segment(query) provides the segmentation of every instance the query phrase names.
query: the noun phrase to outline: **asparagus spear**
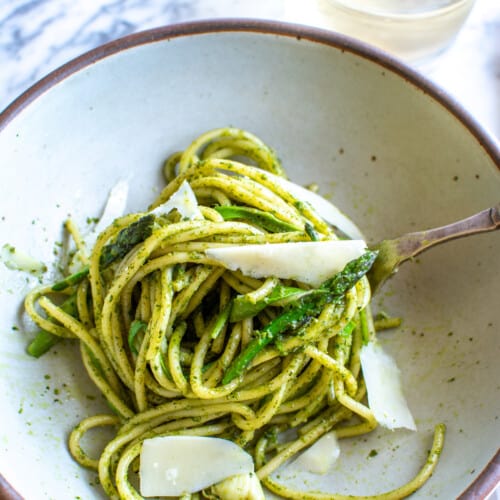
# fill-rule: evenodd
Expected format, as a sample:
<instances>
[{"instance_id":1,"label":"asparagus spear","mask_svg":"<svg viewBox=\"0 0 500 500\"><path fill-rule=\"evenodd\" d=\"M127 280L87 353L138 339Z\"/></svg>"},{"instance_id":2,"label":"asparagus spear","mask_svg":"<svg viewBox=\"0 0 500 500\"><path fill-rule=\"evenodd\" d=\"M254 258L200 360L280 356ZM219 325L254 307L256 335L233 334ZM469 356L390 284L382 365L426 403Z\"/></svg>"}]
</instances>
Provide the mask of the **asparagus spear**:
<instances>
[{"instance_id":1,"label":"asparagus spear","mask_svg":"<svg viewBox=\"0 0 500 500\"><path fill-rule=\"evenodd\" d=\"M313 226L309 222L305 222L305 231L311 240L312 241L318 241L320 240L320 236Z\"/></svg>"},{"instance_id":2,"label":"asparagus spear","mask_svg":"<svg viewBox=\"0 0 500 500\"><path fill-rule=\"evenodd\" d=\"M103 248L100 260L100 268L104 269L116 260L125 256L134 246L143 241L152 234L154 219L154 215L150 214L141 218L119 232L114 242L107 245ZM42 330L37 333L35 337L28 347L26 352L35 357L39 357L47 351L61 339L57 336L49 332ZM58 292L77 284L85 278L89 272L89 267L87 265L79 271L71 275L56 283L51 287L53 292ZM61 306L64 311L77 318L78 313L76 305L76 295L72 294Z\"/></svg>"},{"instance_id":3,"label":"asparagus spear","mask_svg":"<svg viewBox=\"0 0 500 500\"><path fill-rule=\"evenodd\" d=\"M88 275L89 271L89 267L85 265L82 269L58 282L57 282L51 287L53 292L62 291L69 287L77 284L81 281Z\"/></svg>"},{"instance_id":4,"label":"asparagus spear","mask_svg":"<svg viewBox=\"0 0 500 500\"><path fill-rule=\"evenodd\" d=\"M138 355L138 351L135 345L135 339L138 334L142 331L146 329L147 325L144 321L138 320L133 320L130 326L128 337L128 343L131 350L134 354Z\"/></svg>"},{"instance_id":5,"label":"asparagus spear","mask_svg":"<svg viewBox=\"0 0 500 500\"><path fill-rule=\"evenodd\" d=\"M62 339L58 336L41 329L27 347L27 352L32 356L38 358L46 352ZM78 313L76 301L76 292L67 298L60 306L62 310L73 317L77 317ZM50 321L54 321L51 318Z\"/></svg>"},{"instance_id":6,"label":"asparagus spear","mask_svg":"<svg viewBox=\"0 0 500 500\"><path fill-rule=\"evenodd\" d=\"M270 213L257 209L249 207L229 205L225 205L223 206L217 206L213 208L226 220L239 219L247 220L251 223L256 225L270 232L274 233L294 231L300 231L302 229L279 219Z\"/></svg>"},{"instance_id":7,"label":"asparagus spear","mask_svg":"<svg viewBox=\"0 0 500 500\"><path fill-rule=\"evenodd\" d=\"M153 214L149 214L134 222L119 232L114 242L107 245L103 248L100 259L100 266L102 270L107 267L116 260L125 256L134 246L148 238L152 233L155 218Z\"/></svg>"},{"instance_id":8,"label":"asparagus spear","mask_svg":"<svg viewBox=\"0 0 500 500\"><path fill-rule=\"evenodd\" d=\"M377 256L376 252L368 251L360 257L348 263L343 270L324 282L318 289L327 291L327 293L307 296L300 300L297 306L289 309L278 316L262 329L257 335L235 359L228 368L221 383L227 384L240 375L260 351L267 345L275 340L277 336L286 331L292 331L307 323L313 318L318 315L326 304L342 300L345 293L357 283L369 270Z\"/></svg>"},{"instance_id":9,"label":"asparagus spear","mask_svg":"<svg viewBox=\"0 0 500 500\"><path fill-rule=\"evenodd\" d=\"M232 308L232 304L230 300L217 317L213 325L211 334L211 338L213 339L217 338L224 328L230 316Z\"/></svg>"},{"instance_id":10,"label":"asparagus spear","mask_svg":"<svg viewBox=\"0 0 500 500\"><path fill-rule=\"evenodd\" d=\"M294 302L308 295L321 294L327 293L326 290L322 290L316 289L312 290L308 290L292 287L277 285L270 294L257 302L253 302L248 298L247 294L243 295L239 295L234 298L230 318L230 322L237 322L256 315L267 306L280 302Z\"/></svg>"},{"instance_id":11,"label":"asparagus spear","mask_svg":"<svg viewBox=\"0 0 500 500\"><path fill-rule=\"evenodd\" d=\"M120 231L115 241L107 245L103 249L100 261L100 268L104 269L116 260L123 257L137 244L145 240L152 232L154 217L153 215L147 215ZM61 291L69 287L77 284L85 278L89 272L89 266L85 266L80 270L56 283L52 287L53 292Z\"/></svg>"}]
</instances>

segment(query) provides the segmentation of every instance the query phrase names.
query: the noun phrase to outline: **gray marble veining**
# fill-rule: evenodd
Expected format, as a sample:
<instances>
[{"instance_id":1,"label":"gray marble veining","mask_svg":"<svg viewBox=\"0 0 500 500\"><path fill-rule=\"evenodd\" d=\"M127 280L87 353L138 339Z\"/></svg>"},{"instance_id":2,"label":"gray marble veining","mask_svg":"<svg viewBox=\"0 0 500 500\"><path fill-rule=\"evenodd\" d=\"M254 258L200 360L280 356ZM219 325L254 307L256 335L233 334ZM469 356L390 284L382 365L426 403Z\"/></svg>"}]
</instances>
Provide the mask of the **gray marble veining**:
<instances>
[{"instance_id":1,"label":"gray marble veining","mask_svg":"<svg viewBox=\"0 0 500 500\"><path fill-rule=\"evenodd\" d=\"M4 108L16 97L45 75L71 59L99 45L134 32L172 23L219 17L253 17L300 23L300 16L292 17L286 15L285 0L163 0L0 0L0 109ZM496 138L500 137L500 2L496 0L478 0L471 15L452 47L430 68L420 68L422 73L440 86L461 104ZM304 8L311 8L315 0L304 1Z\"/></svg>"},{"instance_id":2,"label":"gray marble veining","mask_svg":"<svg viewBox=\"0 0 500 500\"><path fill-rule=\"evenodd\" d=\"M3 0L0 12L0 65L2 69L0 92L0 108L4 106L21 92L50 71L74 57L96 46L139 30L195 18L198 0L173 0L166 2L157 2L153 0L119 0L75 2L71 0Z\"/></svg>"},{"instance_id":3,"label":"gray marble veining","mask_svg":"<svg viewBox=\"0 0 500 500\"><path fill-rule=\"evenodd\" d=\"M103 43L134 32L167 24L204 18L225 17L254 17L299 22L301 18L285 18L284 0L255 0L251 2L240 0L168 0L159 2L154 0L1 0L0 9L0 108L6 107L13 99L46 74L71 59ZM455 43L432 69L421 69L429 78L442 87L469 110L495 137L500 137L500 2L496 0L478 0L470 17Z\"/></svg>"}]
</instances>

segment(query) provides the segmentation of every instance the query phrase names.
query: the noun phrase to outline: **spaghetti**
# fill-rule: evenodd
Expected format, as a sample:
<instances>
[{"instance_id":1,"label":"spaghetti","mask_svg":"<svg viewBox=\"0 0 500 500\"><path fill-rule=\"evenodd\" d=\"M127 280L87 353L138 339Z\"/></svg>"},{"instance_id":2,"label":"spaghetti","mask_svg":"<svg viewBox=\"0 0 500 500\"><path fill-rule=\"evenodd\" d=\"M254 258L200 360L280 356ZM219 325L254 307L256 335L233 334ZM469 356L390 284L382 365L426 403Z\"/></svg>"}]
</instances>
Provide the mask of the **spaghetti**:
<instances>
[{"instance_id":1,"label":"spaghetti","mask_svg":"<svg viewBox=\"0 0 500 500\"><path fill-rule=\"evenodd\" d=\"M83 466L98 470L101 485L109 498L141 498L130 480L144 440L155 436L178 435L217 436L234 441L254 456L258 478L271 490L288 498L333 499L332 495L292 490L269 477L278 467L332 429L341 438L369 433L378 423L365 401L366 390L360 366L361 344L376 335L370 311L370 286L362 271L345 290L315 292L303 283L273 277L258 279L227 269L206 254L207 249L235 245L336 240L336 232L307 204L295 198L275 178L286 175L274 152L254 135L235 128L223 128L203 134L184 151L168 157L163 169L167 184L148 212L121 216L99 235L88 259L82 257L82 270L58 283L32 291L26 298L26 309L38 326L50 335L79 340L83 364L114 412L85 418L73 431L68 444L72 456ZM431 474L442 446L443 428L438 425L429 461L415 479L400 489L371 498L402 498L421 486ZM88 456L79 443L86 431L99 426L113 426L117 432L97 460ZM179 190L186 181L197 199L197 215L185 218L178 209L165 213L156 211ZM294 428L297 438L277 446L274 435ZM83 242L72 222L66 225L82 251ZM63 294L65 301L57 306L53 295ZM236 304L248 307L235 314Z\"/></svg>"}]
</instances>

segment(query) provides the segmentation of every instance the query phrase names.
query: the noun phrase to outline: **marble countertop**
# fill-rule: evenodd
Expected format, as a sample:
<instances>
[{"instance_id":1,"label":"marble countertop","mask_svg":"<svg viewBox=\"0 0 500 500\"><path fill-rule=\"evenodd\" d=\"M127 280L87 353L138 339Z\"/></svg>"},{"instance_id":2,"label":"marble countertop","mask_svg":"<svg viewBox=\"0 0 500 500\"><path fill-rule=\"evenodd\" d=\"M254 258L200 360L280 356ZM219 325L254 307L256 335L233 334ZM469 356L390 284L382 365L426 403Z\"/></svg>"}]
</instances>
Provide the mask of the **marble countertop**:
<instances>
[{"instance_id":1,"label":"marble countertop","mask_svg":"<svg viewBox=\"0 0 500 500\"><path fill-rule=\"evenodd\" d=\"M218 17L242 17L265 18L293 22L303 22L304 17L285 8L286 0L169 0L162 1L148 0L1 0L0 8L0 109L4 108L16 97L49 72L67 61L100 44L137 31L177 22ZM468 111L496 139L500 139L500 2L496 0L477 0L469 18L453 44L431 67L419 69L423 74L446 91ZM304 9L312 8L315 1L304 2Z\"/></svg>"},{"instance_id":2,"label":"marble countertop","mask_svg":"<svg viewBox=\"0 0 500 500\"><path fill-rule=\"evenodd\" d=\"M263 18L300 23L304 19L299 15L290 14L285 7L286 0L167 0L160 2L156 0L0 0L0 111L39 79L69 60L103 43L134 32L172 23L218 17L242 17ZM451 47L429 67L416 68L428 78L447 92L468 111L493 138L500 141L500 0L477 0L469 18ZM304 0L304 8L310 8L314 0ZM498 491L490 498L500 500Z\"/></svg>"}]
</instances>

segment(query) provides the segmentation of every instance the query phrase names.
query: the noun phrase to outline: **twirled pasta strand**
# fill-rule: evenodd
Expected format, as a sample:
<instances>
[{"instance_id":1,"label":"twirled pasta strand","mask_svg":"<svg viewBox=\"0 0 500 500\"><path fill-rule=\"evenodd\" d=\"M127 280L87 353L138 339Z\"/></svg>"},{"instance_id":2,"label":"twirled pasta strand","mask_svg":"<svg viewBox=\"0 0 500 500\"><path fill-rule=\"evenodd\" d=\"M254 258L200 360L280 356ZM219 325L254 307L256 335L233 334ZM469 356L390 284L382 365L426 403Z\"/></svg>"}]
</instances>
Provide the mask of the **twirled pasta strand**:
<instances>
[{"instance_id":1,"label":"twirled pasta strand","mask_svg":"<svg viewBox=\"0 0 500 500\"><path fill-rule=\"evenodd\" d=\"M122 216L100 234L88 261L90 275L74 288L79 319L73 318L49 299L54 289L45 286L28 294L25 308L39 326L59 336L79 339L85 368L116 414L92 416L82 421L70 435L70 452L81 465L98 470L102 487L111 498L141 498L127 476L145 439L156 435L186 434L219 436L234 440L255 455L258 477L272 490L289 498L330 498L294 491L268 478L272 471L333 428L341 438L371 431L377 424L371 410L362 402L366 391L360 368L359 356L363 328L372 337L374 333L369 306L371 288L364 277L339 301L325 305L320 313L308 323L281 336L275 344L265 347L251 362L245 371L225 385L222 381L225 370L266 324L280 312L281 306L269 306L254 317L232 322L222 316L234 298L244 293L253 304L265 298L280 284L306 288L302 283L284 281L274 277L260 280L227 270L205 255L205 250L215 246L309 241L312 233L320 240L337 239L334 231L306 204L299 201L275 179L285 174L274 152L251 133L233 128L213 130L199 137L185 151L172 154L163 165L167 185L150 208L160 207L187 180L200 203L201 219L181 220L174 214L158 217L151 234L105 271L101 265L103 250L124 229L139 221L146 213ZM220 205L234 204L264 211L297 230L270 232L251 220L228 221L213 208ZM79 444L86 431L100 426L116 426L116 437L107 444L99 459L89 458ZM298 437L277 450L270 446L269 431L296 428ZM429 474L427 468L402 494L421 484ZM80 248L84 246L72 222L68 225ZM358 419L356 424L345 424L355 414ZM139 327L132 339L130 332L133 324ZM48 318L38 312L41 305ZM393 491L387 498L398 498Z\"/></svg>"}]
</instances>

